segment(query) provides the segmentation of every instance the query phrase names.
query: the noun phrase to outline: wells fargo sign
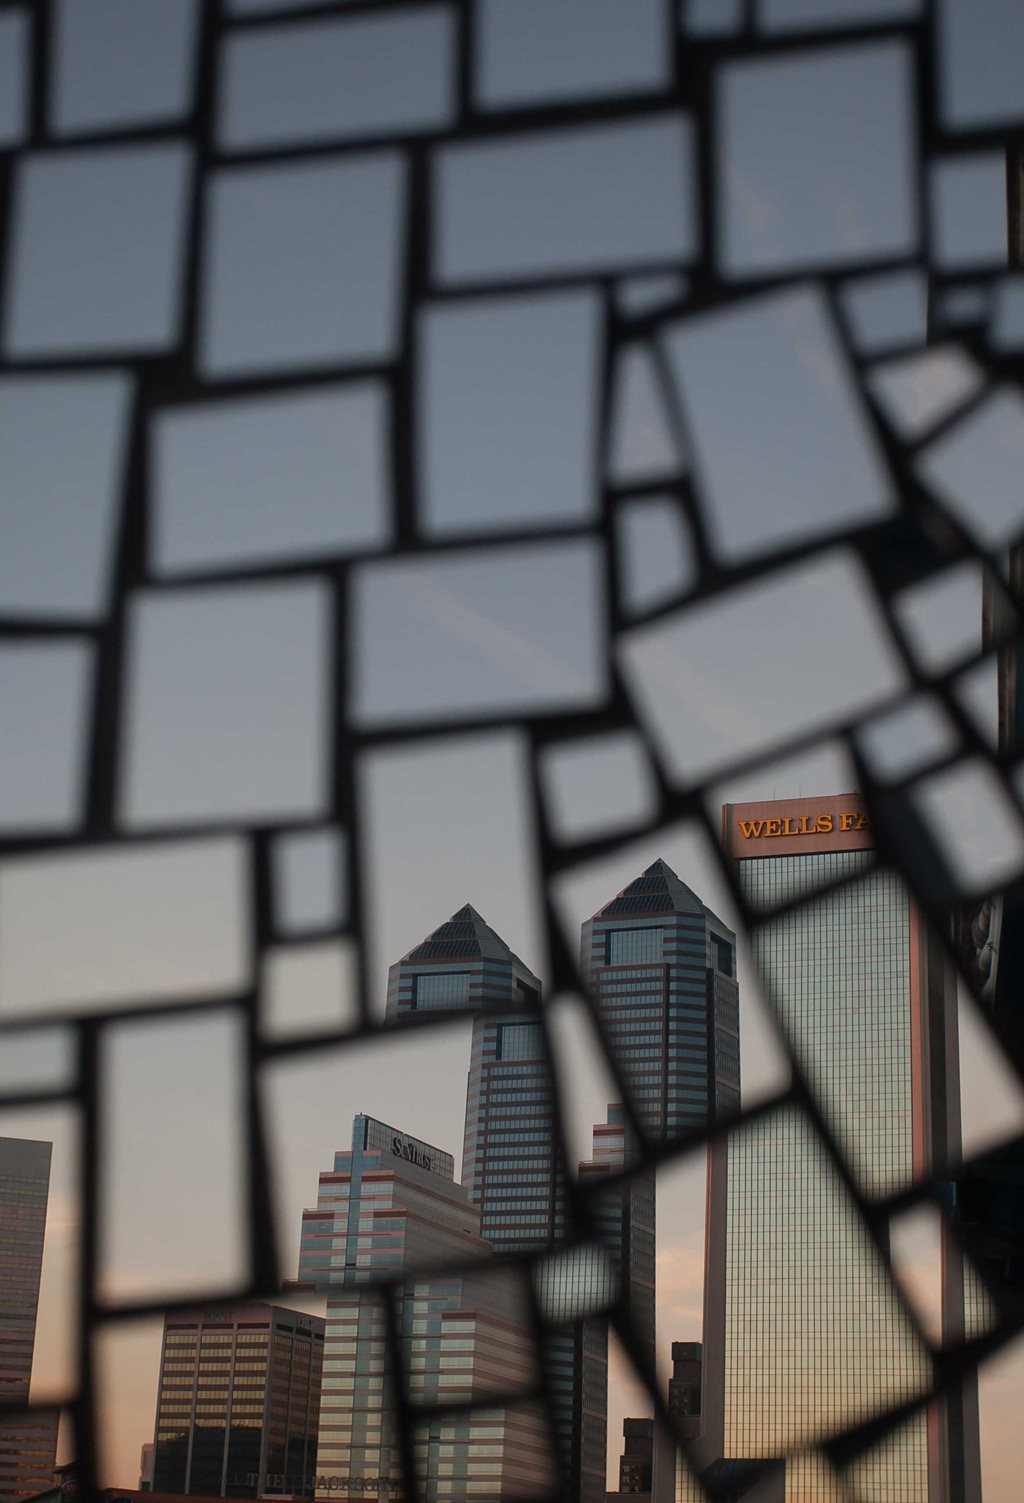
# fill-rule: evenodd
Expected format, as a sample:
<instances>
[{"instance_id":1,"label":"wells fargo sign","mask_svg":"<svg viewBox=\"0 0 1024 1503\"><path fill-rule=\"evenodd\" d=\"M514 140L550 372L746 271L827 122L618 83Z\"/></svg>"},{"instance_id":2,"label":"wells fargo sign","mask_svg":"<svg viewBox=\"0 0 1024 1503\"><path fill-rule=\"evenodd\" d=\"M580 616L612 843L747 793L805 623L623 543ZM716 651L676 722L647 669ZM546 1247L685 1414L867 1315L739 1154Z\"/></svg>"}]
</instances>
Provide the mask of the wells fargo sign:
<instances>
[{"instance_id":1,"label":"wells fargo sign","mask_svg":"<svg viewBox=\"0 0 1024 1503\"><path fill-rule=\"evenodd\" d=\"M869 817L857 793L847 793L733 804L726 804L723 809L723 840L726 850L738 859L811 854L822 852L872 849L873 841Z\"/></svg>"},{"instance_id":2,"label":"wells fargo sign","mask_svg":"<svg viewBox=\"0 0 1024 1503\"><path fill-rule=\"evenodd\" d=\"M789 836L829 835L835 832L864 831L871 829L868 817L863 811L849 810L836 813L826 811L815 814L753 819L738 819L736 823L743 839L779 838Z\"/></svg>"}]
</instances>

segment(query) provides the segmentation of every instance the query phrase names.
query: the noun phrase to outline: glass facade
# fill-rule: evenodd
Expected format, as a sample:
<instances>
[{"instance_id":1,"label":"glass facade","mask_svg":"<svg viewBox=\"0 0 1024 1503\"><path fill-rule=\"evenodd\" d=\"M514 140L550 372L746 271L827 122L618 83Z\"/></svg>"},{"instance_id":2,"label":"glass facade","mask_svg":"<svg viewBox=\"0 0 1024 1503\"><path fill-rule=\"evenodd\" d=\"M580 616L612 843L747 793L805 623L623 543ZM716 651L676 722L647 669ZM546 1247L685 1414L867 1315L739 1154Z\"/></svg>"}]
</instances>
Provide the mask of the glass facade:
<instances>
[{"instance_id":1,"label":"glass facade","mask_svg":"<svg viewBox=\"0 0 1024 1503\"><path fill-rule=\"evenodd\" d=\"M763 926L755 941L757 962L791 1046L865 1192L880 1197L904 1187L914 1175L911 1100L910 903L900 878L891 870L875 870L872 852L848 851L743 862L740 868L743 886L774 905L799 896L809 888L864 873L855 884L834 890Z\"/></svg>"},{"instance_id":2,"label":"glass facade","mask_svg":"<svg viewBox=\"0 0 1024 1503\"><path fill-rule=\"evenodd\" d=\"M787 1455L786 1503L823 1503L846 1496L828 1461L813 1448L821 1439L924 1392L932 1381L930 1354L907 1319L855 1203L812 1123L798 1107L786 1104L711 1147L706 1285L702 1428L712 1453L728 1463ZM815 829L817 808L859 809L852 797L788 801L785 805L725 806L725 830L744 892L762 914L799 898L802 906L764 921L753 939L755 960L790 1046L856 1180L866 1195L880 1198L904 1187L931 1162L925 1103L930 1078L924 1043L925 996L943 998L942 984L928 985L927 955L916 916L898 876L877 866L863 815L838 814ZM936 1464L922 1412L844 1474L864 1503L930 1503L929 1478Z\"/></svg>"},{"instance_id":3,"label":"glass facade","mask_svg":"<svg viewBox=\"0 0 1024 1503\"><path fill-rule=\"evenodd\" d=\"M424 978L455 973L466 977L467 1006L475 1011L467 1092L462 1181L479 1210L481 1234L497 1253L536 1253L562 1245L573 1233L568 1224L564 1172L555 1135L550 1075L539 1016L541 982L468 904L389 970L388 1018L400 1018L421 1008L423 996L444 990L440 981L424 990ZM563 1476L571 1479L571 1495L580 1497L579 1411L581 1378L576 1337L572 1329L552 1331L544 1359L550 1375L551 1419L560 1448Z\"/></svg>"},{"instance_id":4,"label":"glass facade","mask_svg":"<svg viewBox=\"0 0 1024 1503\"><path fill-rule=\"evenodd\" d=\"M673 1138L739 1108L739 1047L738 992L733 963L735 936L660 859L582 926L581 965L597 1005L607 1040L622 1068L638 1121L654 1138Z\"/></svg>"},{"instance_id":5,"label":"glass facade","mask_svg":"<svg viewBox=\"0 0 1024 1503\"><path fill-rule=\"evenodd\" d=\"M858 1210L805 1116L789 1107L769 1114L731 1137L728 1149L728 1203L725 1286L725 1456L766 1458L806 1448L820 1438L921 1393L931 1383L931 1361L904 1315L880 1257L864 1230ZM886 1460L889 1489L872 1495L884 1503L927 1503L927 1440L924 1416L907 1426ZM828 1469L808 1460L791 1469L786 1498L794 1503L823 1503L831 1496Z\"/></svg>"},{"instance_id":6,"label":"glass facade","mask_svg":"<svg viewBox=\"0 0 1024 1503\"><path fill-rule=\"evenodd\" d=\"M245 1305L216 1310L177 1313L165 1320L153 1463L153 1491L232 1497L312 1496L324 1347L324 1321L301 1312L267 1305Z\"/></svg>"},{"instance_id":7,"label":"glass facade","mask_svg":"<svg viewBox=\"0 0 1024 1503\"><path fill-rule=\"evenodd\" d=\"M0 1406L24 1407L25 1413L0 1420L0 1500L16 1499L36 1493L52 1485L57 1439L57 1414L28 1409L48 1197L52 1144L33 1140L0 1138Z\"/></svg>"}]
</instances>

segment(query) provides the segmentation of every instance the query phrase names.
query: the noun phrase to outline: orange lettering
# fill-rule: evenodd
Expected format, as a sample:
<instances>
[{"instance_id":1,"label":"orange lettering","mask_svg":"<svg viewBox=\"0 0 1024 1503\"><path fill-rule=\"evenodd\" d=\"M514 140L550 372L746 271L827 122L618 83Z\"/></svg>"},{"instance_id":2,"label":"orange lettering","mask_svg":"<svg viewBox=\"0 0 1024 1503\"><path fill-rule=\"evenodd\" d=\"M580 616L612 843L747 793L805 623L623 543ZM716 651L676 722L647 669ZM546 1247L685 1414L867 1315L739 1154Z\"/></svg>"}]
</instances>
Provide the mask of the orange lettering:
<instances>
[{"instance_id":1,"label":"orange lettering","mask_svg":"<svg viewBox=\"0 0 1024 1503\"><path fill-rule=\"evenodd\" d=\"M740 820L739 825L741 832L745 838L760 838L764 832L765 820L750 821Z\"/></svg>"},{"instance_id":2,"label":"orange lettering","mask_svg":"<svg viewBox=\"0 0 1024 1503\"><path fill-rule=\"evenodd\" d=\"M781 835L783 832L782 826L783 822L779 817L775 819L770 819L766 821L766 835L772 837Z\"/></svg>"},{"instance_id":3,"label":"orange lettering","mask_svg":"<svg viewBox=\"0 0 1024 1503\"><path fill-rule=\"evenodd\" d=\"M855 829L859 831L870 828L868 816L862 812L858 817Z\"/></svg>"},{"instance_id":4,"label":"orange lettering","mask_svg":"<svg viewBox=\"0 0 1024 1503\"><path fill-rule=\"evenodd\" d=\"M840 815L840 828L844 832L854 828L857 815L851 812L845 812Z\"/></svg>"},{"instance_id":5,"label":"orange lettering","mask_svg":"<svg viewBox=\"0 0 1024 1503\"><path fill-rule=\"evenodd\" d=\"M834 826L833 814L827 813L818 816L816 823L816 833L832 833Z\"/></svg>"}]
</instances>

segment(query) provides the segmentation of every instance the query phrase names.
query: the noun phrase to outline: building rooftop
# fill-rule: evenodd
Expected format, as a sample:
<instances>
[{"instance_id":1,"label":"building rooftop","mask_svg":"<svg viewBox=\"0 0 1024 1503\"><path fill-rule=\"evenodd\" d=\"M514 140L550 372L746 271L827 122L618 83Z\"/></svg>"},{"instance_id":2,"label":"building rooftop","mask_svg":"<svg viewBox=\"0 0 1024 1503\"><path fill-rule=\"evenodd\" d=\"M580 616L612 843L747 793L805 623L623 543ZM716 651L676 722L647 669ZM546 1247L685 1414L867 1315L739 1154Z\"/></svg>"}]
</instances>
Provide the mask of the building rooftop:
<instances>
[{"instance_id":1,"label":"building rooftop","mask_svg":"<svg viewBox=\"0 0 1024 1503\"><path fill-rule=\"evenodd\" d=\"M505 960L531 974L529 967L519 958L471 905L467 903L403 957L400 963L442 960L470 960L484 958Z\"/></svg>"},{"instance_id":2,"label":"building rooftop","mask_svg":"<svg viewBox=\"0 0 1024 1503\"><path fill-rule=\"evenodd\" d=\"M691 913L710 917L724 929L728 928L678 876L662 858L658 858L596 914L595 918L638 916L648 917L664 913Z\"/></svg>"}]
</instances>

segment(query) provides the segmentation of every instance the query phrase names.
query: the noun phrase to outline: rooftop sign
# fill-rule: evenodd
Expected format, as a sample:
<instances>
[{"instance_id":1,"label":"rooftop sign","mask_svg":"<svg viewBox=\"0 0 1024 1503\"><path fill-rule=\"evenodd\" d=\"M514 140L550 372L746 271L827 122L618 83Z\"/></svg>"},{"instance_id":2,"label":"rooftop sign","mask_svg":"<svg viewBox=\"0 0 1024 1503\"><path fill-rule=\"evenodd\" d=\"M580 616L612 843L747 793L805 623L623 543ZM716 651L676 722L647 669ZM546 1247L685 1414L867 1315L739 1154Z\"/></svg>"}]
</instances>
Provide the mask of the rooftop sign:
<instances>
[{"instance_id":1,"label":"rooftop sign","mask_svg":"<svg viewBox=\"0 0 1024 1503\"><path fill-rule=\"evenodd\" d=\"M869 817L856 793L805 798L723 805L723 839L727 852L738 859L791 855L807 855L824 851L843 851L872 848L873 842Z\"/></svg>"},{"instance_id":2,"label":"rooftop sign","mask_svg":"<svg viewBox=\"0 0 1024 1503\"><path fill-rule=\"evenodd\" d=\"M376 1151L415 1165L450 1180L454 1179L454 1157L432 1145L372 1117L356 1117L357 1133L361 1140L359 1145L370 1151ZM359 1123L364 1124L363 1131L359 1133Z\"/></svg>"}]
</instances>

